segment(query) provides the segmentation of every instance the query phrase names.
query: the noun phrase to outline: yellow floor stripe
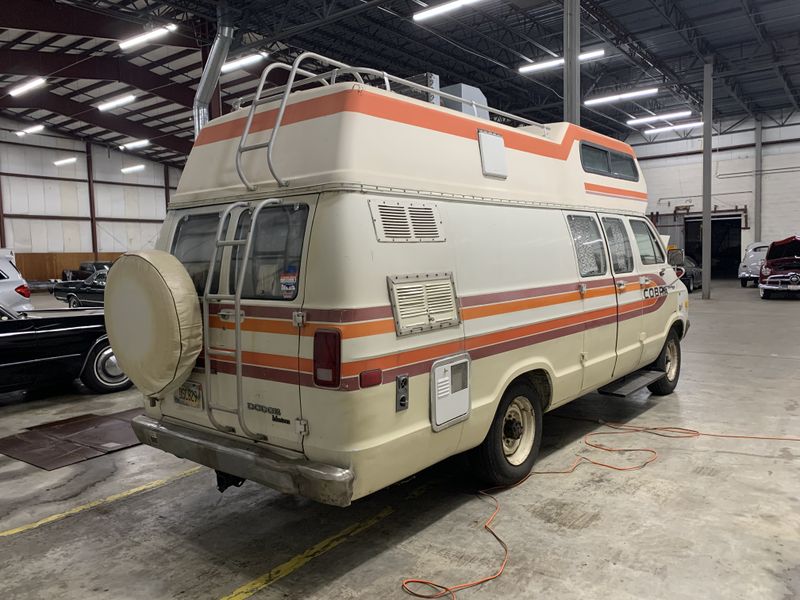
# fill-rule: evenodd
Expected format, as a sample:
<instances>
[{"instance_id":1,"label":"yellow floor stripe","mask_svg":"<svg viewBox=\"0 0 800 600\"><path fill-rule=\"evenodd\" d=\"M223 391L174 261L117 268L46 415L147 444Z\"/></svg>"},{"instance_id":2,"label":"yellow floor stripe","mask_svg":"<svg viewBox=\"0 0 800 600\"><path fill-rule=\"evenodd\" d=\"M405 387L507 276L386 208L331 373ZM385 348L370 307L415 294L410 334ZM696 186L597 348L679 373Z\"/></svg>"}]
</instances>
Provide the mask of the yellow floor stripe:
<instances>
[{"instance_id":1,"label":"yellow floor stripe","mask_svg":"<svg viewBox=\"0 0 800 600\"><path fill-rule=\"evenodd\" d=\"M177 480L190 476L200 471L203 467L196 467L166 478L158 480L100 499L75 507L64 512L52 515L26 525L0 532L0 537L6 537L32 530L47 524L52 523L91 509L118 501L141 493L162 487Z\"/></svg>"},{"instance_id":2,"label":"yellow floor stripe","mask_svg":"<svg viewBox=\"0 0 800 600\"><path fill-rule=\"evenodd\" d=\"M388 507L369 519L355 524L316 544L301 554L297 555L273 569L264 575L240 587L230 594L223 597L222 600L244 600L266 587L297 570L315 558L333 549L351 537L371 527L394 512L393 508Z\"/></svg>"}]
</instances>

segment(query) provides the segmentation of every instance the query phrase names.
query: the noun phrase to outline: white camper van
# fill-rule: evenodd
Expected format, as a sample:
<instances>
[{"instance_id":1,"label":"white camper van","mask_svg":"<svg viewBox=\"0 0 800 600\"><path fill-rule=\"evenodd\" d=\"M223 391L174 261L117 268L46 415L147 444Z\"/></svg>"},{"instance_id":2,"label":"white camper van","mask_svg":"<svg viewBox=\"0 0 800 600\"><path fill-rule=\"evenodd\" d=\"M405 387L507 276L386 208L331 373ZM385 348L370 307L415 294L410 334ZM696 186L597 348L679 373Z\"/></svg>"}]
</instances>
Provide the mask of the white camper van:
<instances>
[{"instance_id":1,"label":"white camper van","mask_svg":"<svg viewBox=\"0 0 800 600\"><path fill-rule=\"evenodd\" d=\"M107 330L120 364L145 395L146 414L133 422L141 442L216 469L220 489L248 480L341 507L459 452L472 452L476 474L490 484L511 484L530 472L542 440L542 413L598 389L621 395L647 385L656 394L670 394L680 376L680 342L689 327L686 290L667 260L662 241L646 217L646 187L632 149L624 143L567 123L541 125L446 94L440 96L467 105L467 113L393 93L392 85L437 92L374 70L354 68L308 53L290 65L269 65L252 105L209 122L195 142L155 250L125 254L110 272L106 293ZM264 81L273 67L290 70L288 85L265 92ZM299 67L308 60L333 68L317 76ZM307 75L300 90L294 80L297 72ZM481 110L497 116L496 121L479 117Z\"/></svg>"}]
</instances>

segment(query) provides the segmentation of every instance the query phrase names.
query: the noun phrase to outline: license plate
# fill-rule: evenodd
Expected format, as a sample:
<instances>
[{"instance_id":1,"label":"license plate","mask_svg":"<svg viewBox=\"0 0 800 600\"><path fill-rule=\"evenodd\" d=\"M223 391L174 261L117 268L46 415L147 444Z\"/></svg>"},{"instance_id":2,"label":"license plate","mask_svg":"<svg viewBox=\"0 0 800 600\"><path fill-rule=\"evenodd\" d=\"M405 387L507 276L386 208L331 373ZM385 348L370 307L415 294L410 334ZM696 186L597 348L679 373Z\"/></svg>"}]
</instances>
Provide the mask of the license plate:
<instances>
[{"instance_id":1,"label":"license plate","mask_svg":"<svg viewBox=\"0 0 800 600\"><path fill-rule=\"evenodd\" d=\"M199 383L187 381L178 388L174 395L174 399L177 404L193 408L201 409L203 406L203 398L202 385Z\"/></svg>"},{"instance_id":2,"label":"license plate","mask_svg":"<svg viewBox=\"0 0 800 600\"><path fill-rule=\"evenodd\" d=\"M800 291L800 285L788 285L788 290L793 291Z\"/></svg>"}]
</instances>

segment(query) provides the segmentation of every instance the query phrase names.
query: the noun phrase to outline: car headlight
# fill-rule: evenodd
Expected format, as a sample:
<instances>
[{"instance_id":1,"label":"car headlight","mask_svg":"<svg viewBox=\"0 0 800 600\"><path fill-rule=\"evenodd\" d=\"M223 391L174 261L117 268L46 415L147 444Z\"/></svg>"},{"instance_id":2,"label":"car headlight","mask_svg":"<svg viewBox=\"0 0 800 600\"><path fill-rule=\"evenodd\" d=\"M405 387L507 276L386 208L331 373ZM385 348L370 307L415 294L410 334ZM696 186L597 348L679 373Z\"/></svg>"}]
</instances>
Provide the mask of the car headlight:
<instances>
[{"instance_id":1,"label":"car headlight","mask_svg":"<svg viewBox=\"0 0 800 600\"><path fill-rule=\"evenodd\" d=\"M771 274L771 270L770 268L766 266L762 266L761 269L761 274L765 276L769 276Z\"/></svg>"}]
</instances>

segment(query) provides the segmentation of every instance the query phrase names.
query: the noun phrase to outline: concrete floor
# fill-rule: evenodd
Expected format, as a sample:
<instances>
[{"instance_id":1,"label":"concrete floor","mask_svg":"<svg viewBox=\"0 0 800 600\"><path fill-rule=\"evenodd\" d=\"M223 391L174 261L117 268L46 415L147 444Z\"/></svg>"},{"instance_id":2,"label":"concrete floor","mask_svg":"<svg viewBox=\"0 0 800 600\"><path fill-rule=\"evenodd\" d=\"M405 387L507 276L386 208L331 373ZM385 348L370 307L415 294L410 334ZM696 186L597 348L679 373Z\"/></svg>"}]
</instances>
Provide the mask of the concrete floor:
<instances>
[{"instance_id":1,"label":"concrete floor","mask_svg":"<svg viewBox=\"0 0 800 600\"><path fill-rule=\"evenodd\" d=\"M0 598L299 598L308 599L405 598L399 586L404 577L421 577L450 585L492 574L502 558L501 548L481 527L493 506L473 493L460 460L452 460L341 510L277 493L250 483L221 495L215 490L213 473L205 468L178 478L194 465L141 446L47 473L0 455L0 533L157 481L158 486L22 532L0 536ZM604 441L657 449L658 460L641 471L615 472L584 465L571 475L536 475L521 486L497 494L502 505L495 529L508 543L511 557L503 578L460 594L458 598L704 598L790 599L800 596L800 443L702 438L676 440L637 434ZM598 424L562 418L577 416L655 426L681 426L712 432L776 435L800 435L800 300L760 301L756 289L740 289L736 282L718 284L712 301L701 301L698 293L691 300L692 327L684 346L683 376L675 395L658 399L643 392L624 400L588 396L547 415L540 470L563 469L580 453L618 464L633 464L641 457L590 452L580 442L585 433L603 429ZM135 391L104 397L75 394L41 400L16 394L0 396L0 436L32 425L87 412L113 412L138 405Z\"/></svg>"}]
</instances>

